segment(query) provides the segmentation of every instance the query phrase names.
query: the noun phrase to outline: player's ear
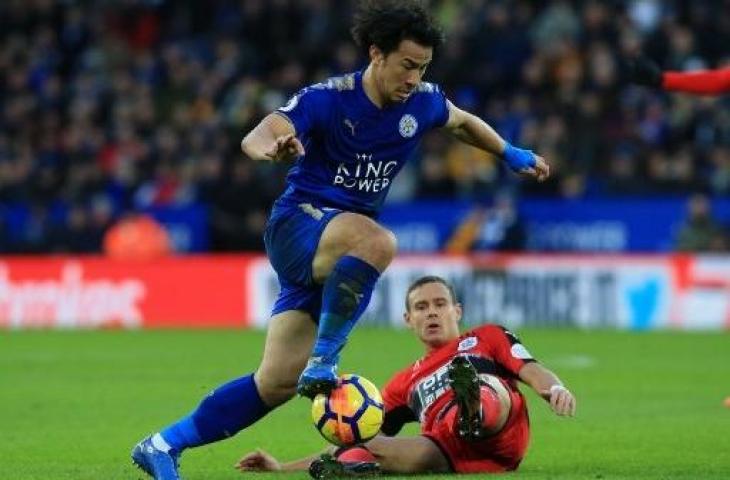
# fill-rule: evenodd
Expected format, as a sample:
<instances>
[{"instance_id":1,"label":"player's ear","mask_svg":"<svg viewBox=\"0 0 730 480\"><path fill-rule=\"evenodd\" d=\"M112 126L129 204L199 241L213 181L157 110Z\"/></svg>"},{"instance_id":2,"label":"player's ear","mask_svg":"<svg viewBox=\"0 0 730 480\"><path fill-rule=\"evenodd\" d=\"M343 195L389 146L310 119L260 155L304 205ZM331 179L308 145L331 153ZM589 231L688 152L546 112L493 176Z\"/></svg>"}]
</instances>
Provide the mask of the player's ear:
<instances>
[{"instance_id":1,"label":"player's ear","mask_svg":"<svg viewBox=\"0 0 730 480\"><path fill-rule=\"evenodd\" d=\"M460 303L456 303L454 307L457 313L457 323L461 323L463 314L463 309L461 304Z\"/></svg>"},{"instance_id":2,"label":"player's ear","mask_svg":"<svg viewBox=\"0 0 730 480\"><path fill-rule=\"evenodd\" d=\"M409 312L405 312L403 315L403 317L404 321L408 328L412 328L412 325L410 320L410 316Z\"/></svg>"},{"instance_id":3,"label":"player's ear","mask_svg":"<svg viewBox=\"0 0 730 480\"><path fill-rule=\"evenodd\" d=\"M369 53L370 59L372 63L377 64L383 61L384 59L384 55L381 49L375 45L374 44L369 47Z\"/></svg>"}]
</instances>

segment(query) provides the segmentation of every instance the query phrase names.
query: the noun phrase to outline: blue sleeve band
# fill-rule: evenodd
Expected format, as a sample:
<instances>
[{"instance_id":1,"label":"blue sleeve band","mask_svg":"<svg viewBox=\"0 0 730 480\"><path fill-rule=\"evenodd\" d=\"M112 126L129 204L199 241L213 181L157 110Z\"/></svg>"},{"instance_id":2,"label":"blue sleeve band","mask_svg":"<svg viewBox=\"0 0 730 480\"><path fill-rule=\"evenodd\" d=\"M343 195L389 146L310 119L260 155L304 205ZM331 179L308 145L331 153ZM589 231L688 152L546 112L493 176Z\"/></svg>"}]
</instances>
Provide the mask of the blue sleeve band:
<instances>
[{"instance_id":1,"label":"blue sleeve band","mask_svg":"<svg viewBox=\"0 0 730 480\"><path fill-rule=\"evenodd\" d=\"M536 159L534 153L530 150L515 147L508 142L506 144L503 156L505 161L510 169L515 172L518 173L527 168L533 168L536 164Z\"/></svg>"}]
</instances>

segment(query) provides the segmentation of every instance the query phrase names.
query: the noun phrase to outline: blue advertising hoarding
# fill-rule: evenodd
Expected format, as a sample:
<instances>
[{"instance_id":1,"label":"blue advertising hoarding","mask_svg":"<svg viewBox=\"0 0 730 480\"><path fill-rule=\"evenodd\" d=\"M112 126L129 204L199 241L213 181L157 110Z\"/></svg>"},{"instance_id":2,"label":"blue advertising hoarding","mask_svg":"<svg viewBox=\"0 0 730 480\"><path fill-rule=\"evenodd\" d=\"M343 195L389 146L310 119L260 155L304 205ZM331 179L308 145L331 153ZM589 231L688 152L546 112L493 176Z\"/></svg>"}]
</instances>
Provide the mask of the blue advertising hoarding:
<instances>
[{"instance_id":1,"label":"blue advertising hoarding","mask_svg":"<svg viewBox=\"0 0 730 480\"><path fill-rule=\"evenodd\" d=\"M526 250L537 251L619 252L665 252L674 250L677 233L686 215L687 198L619 198L615 199L566 200L562 199L530 199L519 201L518 211L525 230ZM404 252L434 252L442 249L463 221L475 207L471 202L459 201L455 202L429 202L386 205L379 221L395 232L399 240L399 251ZM730 199L716 199L712 204L714 218L726 225L730 224Z\"/></svg>"}]
</instances>

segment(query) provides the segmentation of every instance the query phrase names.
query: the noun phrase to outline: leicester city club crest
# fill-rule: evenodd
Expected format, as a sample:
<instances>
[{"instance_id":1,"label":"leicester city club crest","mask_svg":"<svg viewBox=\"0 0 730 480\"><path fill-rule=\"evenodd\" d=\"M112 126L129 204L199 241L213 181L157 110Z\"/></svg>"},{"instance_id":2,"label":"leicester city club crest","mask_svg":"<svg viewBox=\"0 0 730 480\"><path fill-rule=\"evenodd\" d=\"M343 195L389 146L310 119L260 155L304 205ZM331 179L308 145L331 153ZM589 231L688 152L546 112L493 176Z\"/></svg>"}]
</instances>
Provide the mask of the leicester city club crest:
<instances>
[{"instance_id":1,"label":"leicester city club crest","mask_svg":"<svg viewBox=\"0 0 730 480\"><path fill-rule=\"evenodd\" d=\"M399 125L399 131L402 137L406 138L410 138L414 136L416 132L418 127L418 123L415 117L409 114L405 114L400 120Z\"/></svg>"}]
</instances>

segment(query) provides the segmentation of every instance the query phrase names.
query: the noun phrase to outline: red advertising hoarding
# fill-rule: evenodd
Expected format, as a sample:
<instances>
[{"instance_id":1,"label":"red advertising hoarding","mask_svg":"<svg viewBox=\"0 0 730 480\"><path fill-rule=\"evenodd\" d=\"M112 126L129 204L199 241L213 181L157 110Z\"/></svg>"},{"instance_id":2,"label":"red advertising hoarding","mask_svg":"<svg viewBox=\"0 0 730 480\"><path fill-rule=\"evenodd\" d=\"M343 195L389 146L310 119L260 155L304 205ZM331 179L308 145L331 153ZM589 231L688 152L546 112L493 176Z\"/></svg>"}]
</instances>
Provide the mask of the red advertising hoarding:
<instances>
[{"instance_id":1,"label":"red advertising hoarding","mask_svg":"<svg viewBox=\"0 0 730 480\"><path fill-rule=\"evenodd\" d=\"M246 327L248 316L246 273L251 256L202 256L197 257L173 257L147 262L119 261L96 257L27 257L5 258L0 260L0 328L91 328L114 327L128 328L147 327Z\"/></svg>"}]
</instances>

